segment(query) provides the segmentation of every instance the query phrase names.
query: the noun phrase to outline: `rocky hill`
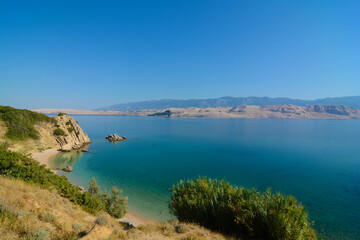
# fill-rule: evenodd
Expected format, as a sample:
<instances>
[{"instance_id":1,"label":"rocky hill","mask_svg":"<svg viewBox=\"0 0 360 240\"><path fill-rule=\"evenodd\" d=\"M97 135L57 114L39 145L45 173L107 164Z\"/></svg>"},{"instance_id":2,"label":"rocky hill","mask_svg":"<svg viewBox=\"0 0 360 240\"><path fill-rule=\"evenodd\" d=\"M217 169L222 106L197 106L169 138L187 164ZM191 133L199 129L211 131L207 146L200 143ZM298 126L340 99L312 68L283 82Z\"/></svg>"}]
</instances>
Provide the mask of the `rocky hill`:
<instances>
[{"instance_id":1,"label":"rocky hill","mask_svg":"<svg viewBox=\"0 0 360 240\"><path fill-rule=\"evenodd\" d=\"M54 118L57 122L56 128L53 132L57 129L62 129L65 133L65 135L55 135L55 139L58 144L63 151L76 150L83 148L85 146L91 142L87 134L83 132L77 121L76 121L71 117L65 114L60 114ZM42 128L41 124L39 127Z\"/></svg>"},{"instance_id":2,"label":"rocky hill","mask_svg":"<svg viewBox=\"0 0 360 240\"><path fill-rule=\"evenodd\" d=\"M54 148L65 151L69 151L73 149L80 149L87 146L91 142L88 136L81 128L77 122L71 117L65 114L61 113L55 117L51 118L43 114L37 113L27 110L23 110L0 106L0 142L6 143L10 150L18 151L24 153L31 153L43 151L47 149Z\"/></svg>"},{"instance_id":3,"label":"rocky hill","mask_svg":"<svg viewBox=\"0 0 360 240\"><path fill-rule=\"evenodd\" d=\"M211 99L171 99L155 100L123 103L97 109L97 110L114 111L130 111L150 109L155 109L159 110L167 108L185 108L194 107L198 108L221 107L232 107L248 105L266 106L267 105L288 105L288 104L300 106L319 105L345 105L360 108L360 96L350 96L348 97L326 98L311 100L294 99L281 97L276 98L264 97L223 97Z\"/></svg>"},{"instance_id":4,"label":"rocky hill","mask_svg":"<svg viewBox=\"0 0 360 240\"><path fill-rule=\"evenodd\" d=\"M193 117L216 118L268 118L303 119L360 119L360 110L349 106L331 105L314 105L303 107L292 105L269 105L267 106L248 106L226 107L196 108L168 108L160 110L144 110L121 112L116 115L154 116L177 117Z\"/></svg>"},{"instance_id":5,"label":"rocky hill","mask_svg":"<svg viewBox=\"0 0 360 240\"><path fill-rule=\"evenodd\" d=\"M151 109L131 111L96 111L88 112L85 114L94 115L119 115L142 116L152 116L175 117L194 117L217 118L278 118L301 119L360 119L360 110L354 107L339 105L318 105L302 106L292 105L276 105L256 106L250 105L230 107L214 107L198 108L194 107L182 108L166 108L158 110L156 109ZM46 113L57 113L57 109L40 109L34 111ZM73 114L83 114L83 110L79 110L77 111L72 109L70 112ZM65 112L69 112L65 109L61 110Z\"/></svg>"}]
</instances>

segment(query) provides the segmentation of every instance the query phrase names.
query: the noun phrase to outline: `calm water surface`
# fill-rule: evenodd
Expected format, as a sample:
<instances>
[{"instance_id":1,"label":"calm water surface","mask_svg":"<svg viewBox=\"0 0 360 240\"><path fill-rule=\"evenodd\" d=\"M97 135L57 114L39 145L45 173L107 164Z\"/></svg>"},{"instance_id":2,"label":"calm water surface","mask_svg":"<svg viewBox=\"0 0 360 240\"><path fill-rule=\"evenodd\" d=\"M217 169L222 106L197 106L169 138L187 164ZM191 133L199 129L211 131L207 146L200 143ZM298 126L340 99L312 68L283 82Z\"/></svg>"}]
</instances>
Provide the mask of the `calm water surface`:
<instances>
[{"instance_id":1,"label":"calm water surface","mask_svg":"<svg viewBox=\"0 0 360 240\"><path fill-rule=\"evenodd\" d=\"M100 185L110 190L112 185L123 189L125 195L129 197L129 207L131 211L143 216L163 220L172 218L168 212L169 193L168 189L182 179L206 176L217 178L225 178L232 183L250 188L254 187L262 191L270 187L274 190L293 195L306 205L318 231L322 231L325 239L360 239L360 121L352 120L292 120L270 119L180 119L145 117L103 116L74 116L93 142L89 147L90 153L80 153L60 154L52 159L54 165L58 167L68 164L74 166L74 172L65 175L74 183L86 186L91 177L95 177ZM103 138L112 133L128 136L128 140L113 144Z\"/></svg>"}]
</instances>

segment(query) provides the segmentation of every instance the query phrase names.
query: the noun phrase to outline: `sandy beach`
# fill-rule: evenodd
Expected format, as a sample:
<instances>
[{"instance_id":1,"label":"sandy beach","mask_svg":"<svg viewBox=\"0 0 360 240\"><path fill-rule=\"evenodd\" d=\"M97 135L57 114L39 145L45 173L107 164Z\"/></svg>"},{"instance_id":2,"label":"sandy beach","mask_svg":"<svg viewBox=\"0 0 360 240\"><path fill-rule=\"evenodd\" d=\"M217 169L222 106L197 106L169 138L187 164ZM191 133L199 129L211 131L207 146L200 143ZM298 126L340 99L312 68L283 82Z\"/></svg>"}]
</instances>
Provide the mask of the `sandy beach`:
<instances>
[{"instance_id":1,"label":"sandy beach","mask_svg":"<svg viewBox=\"0 0 360 240\"><path fill-rule=\"evenodd\" d=\"M143 218L133 214L134 213L128 212L125 216L119 219L117 219L121 222L129 223L135 227L142 225L153 223L157 222L156 221L148 219Z\"/></svg>"},{"instance_id":2,"label":"sandy beach","mask_svg":"<svg viewBox=\"0 0 360 240\"><path fill-rule=\"evenodd\" d=\"M33 159L34 159L40 163L41 164L45 164L48 169L52 169L50 167L49 160L50 158L60 152L55 148L52 149L49 149L42 152L35 153L32 155Z\"/></svg>"}]
</instances>

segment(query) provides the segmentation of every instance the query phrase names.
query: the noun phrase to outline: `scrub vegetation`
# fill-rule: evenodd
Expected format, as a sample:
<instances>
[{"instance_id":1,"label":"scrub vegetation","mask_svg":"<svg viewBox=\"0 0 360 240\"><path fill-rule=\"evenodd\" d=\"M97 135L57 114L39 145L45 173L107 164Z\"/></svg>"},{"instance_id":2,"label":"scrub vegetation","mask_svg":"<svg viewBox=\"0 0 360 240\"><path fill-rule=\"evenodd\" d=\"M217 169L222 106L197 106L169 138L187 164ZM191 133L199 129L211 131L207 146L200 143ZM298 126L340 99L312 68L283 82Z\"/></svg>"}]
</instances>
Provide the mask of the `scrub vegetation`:
<instances>
[{"instance_id":1,"label":"scrub vegetation","mask_svg":"<svg viewBox=\"0 0 360 240\"><path fill-rule=\"evenodd\" d=\"M34 127L35 123L45 122L49 123L56 124L56 120L44 114L38 113L28 110L17 109L7 106L0 106L0 119L6 124L7 130L5 137L11 140L16 140L23 141L28 139L32 139L36 140L40 138L39 133Z\"/></svg>"},{"instance_id":2,"label":"scrub vegetation","mask_svg":"<svg viewBox=\"0 0 360 240\"><path fill-rule=\"evenodd\" d=\"M262 194L254 189L250 190L241 187L233 186L224 180L212 180L208 178L200 178L192 180L181 181L171 189L171 195L170 210L180 221L196 223L212 230L227 234L248 238L278 240L313 240L317 239L316 232L312 227L313 223L309 221L306 209L293 196L285 196L279 193L272 194L270 188L266 193Z\"/></svg>"},{"instance_id":3,"label":"scrub vegetation","mask_svg":"<svg viewBox=\"0 0 360 240\"><path fill-rule=\"evenodd\" d=\"M94 213L101 210L109 212L109 214L119 217L125 215L127 200L120 197L120 191L115 192L113 191L112 195L107 194L108 201L104 202L104 200L97 195L86 192L82 193L78 187L71 184L69 180L64 176L60 176L55 174L43 165L41 165L30 157L19 153L7 150L5 145L0 145L0 174L4 176L16 179L20 179L26 182L33 183L44 188L51 190L55 189L60 194L75 204L77 204L90 213Z\"/></svg>"},{"instance_id":4,"label":"scrub vegetation","mask_svg":"<svg viewBox=\"0 0 360 240\"><path fill-rule=\"evenodd\" d=\"M54 135L59 136L65 136L66 135L65 131L59 128L58 128L54 130Z\"/></svg>"}]
</instances>

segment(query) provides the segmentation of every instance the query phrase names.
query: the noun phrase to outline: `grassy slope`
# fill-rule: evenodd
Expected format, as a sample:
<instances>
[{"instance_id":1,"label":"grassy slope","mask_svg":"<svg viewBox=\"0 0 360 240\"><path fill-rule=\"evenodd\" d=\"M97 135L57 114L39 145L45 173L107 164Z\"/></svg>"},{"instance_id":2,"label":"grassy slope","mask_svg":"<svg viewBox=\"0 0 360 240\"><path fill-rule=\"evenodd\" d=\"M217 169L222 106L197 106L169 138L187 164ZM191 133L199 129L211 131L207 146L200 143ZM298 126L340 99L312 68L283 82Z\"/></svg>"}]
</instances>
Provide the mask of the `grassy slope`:
<instances>
[{"instance_id":1,"label":"grassy slope","mask_svg":"<svg viewBox=\"0 0 360 240\"><path fill-rule=\"evenodd\" d=\"M78 206L73 204L67 199L60 196L55 190L51 191L41 188L32 184L25 183L19 180L13 180L0 176L0 239L4 240L21 239L35 239L36 234L47 234L53 239L87 239L161 239L215 239L220 240L225 238L218 234L213 233L208 230L194 225L180 224L176 222L168 223L156 223L127 230L114 219L104 214L100 215L96 217L84 211Z\"/></svg>"},{"instance_id":2,"label":"grassy slope","mask_svg":"<svg viewBox=\"0 0 360 240\"><path fill-rule=\"evenodd\" d=\"M38 113L28 110L17 109L7 106L0 106L0 119L6 124L7 130L5 135L8 139L13 140L18 140L22 141L30 139L34 139L35 140L39 139L39 132L35 129L34 124L41 122L45 122L49 123L56 124L56 122L53 118L49 117L44 114Z\"/></svg>"},{"instance_id":3,"label":"grassy slope","mask_svg":"<svg viewBox=\"0 0 360 240\"><path fill-rule=\"evenodd\" d=\"M42 239L80 239L102 239L106 238L117 239L225 239L221 236L198 226L175 222L167 223L156 223L127 230L114 219L105 213L98 212L101 208L95 199L87 193L83 194L64 177L56 175L26 155L5 149L8 142L2 141L0 145L0 239L25 239L29 240ZM45 115L26 110L22 110L0 106L0 139L8 141L13 145L28 145L32 148L37 145L28 144L38 140L40 135L36 128L36 124L43 123L55 125L56 121ZM93 214L99 215L97 218Z\"/></svg>"}]
</instances>

